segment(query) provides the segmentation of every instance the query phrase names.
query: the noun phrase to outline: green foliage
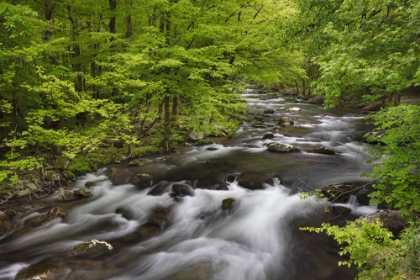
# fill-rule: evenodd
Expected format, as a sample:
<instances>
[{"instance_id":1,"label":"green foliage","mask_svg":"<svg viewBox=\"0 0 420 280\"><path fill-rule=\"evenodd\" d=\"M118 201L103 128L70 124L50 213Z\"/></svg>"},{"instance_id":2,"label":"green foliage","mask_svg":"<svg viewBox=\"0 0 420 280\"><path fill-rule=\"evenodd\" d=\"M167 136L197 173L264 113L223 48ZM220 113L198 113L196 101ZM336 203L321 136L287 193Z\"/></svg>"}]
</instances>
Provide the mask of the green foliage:
<instances>
[{"instance_id":1,"label":"green foliage","mask_svg":"<svg viewBox=\"0 0 420 280\"><path fill-rule=\"evenodd\" d=\"M420 228L418 223L411 224L401 235L400 239L393 238L392 233L382 227L382 223L378 220L372 223L360 220L356 220L347 223L345 227L332 226L329 224L324 224L319 228L301 228L302 230L319 233L324 232L326 235L331 236L342 246L339 253L342 256L348 256L347 260L340 261L338 265L355 266L358 268L359 272L357 279L416 279L420 276L419 264L420 240Z\"/></svg>"},{"instance_id":2,"label":"green foliage","mask_svg":"<svg viewBox=\"0 0 420 280\"><path fill-rule=\"evenodd\" d=\"M324 231L328 236L332 236L341 246L339 254L342 256L348 255L350 259L341 261L340 260L339 265L345 265L349 267L355 265L359 270L358 279L387 279L392 276L396 275L401 259L402 254L401 249L401 241L392 239L392 233L382 227L381 222L377 221L373 223L368 223L364 221L358 220L353 222L349 222L345 227L332 226L329 224L324 224L319 228L302 228L302 230L310 231L319 233Z\"/></svg>"},{"instance_id":3,"label":"green foliage","mask_svg":"<svg viewBox=\"0 0 420 280\"><path fill-rule=\"evenodd\" d=\"M415 211L420 211L420 178L419 174L420 162L420 123L419 119L420 107L415 105L401 105L396 107L392 107L372 115L378 130L386 130L385 136L380 139L383 144L369 149L373 156L370 161L373 165L373 173L367 175L378 182L374 185L375 191L372 195L379 202L385 202L388 206L396 208L401 211L404 215L409 216Z\"/></svg>"}]
</instances>

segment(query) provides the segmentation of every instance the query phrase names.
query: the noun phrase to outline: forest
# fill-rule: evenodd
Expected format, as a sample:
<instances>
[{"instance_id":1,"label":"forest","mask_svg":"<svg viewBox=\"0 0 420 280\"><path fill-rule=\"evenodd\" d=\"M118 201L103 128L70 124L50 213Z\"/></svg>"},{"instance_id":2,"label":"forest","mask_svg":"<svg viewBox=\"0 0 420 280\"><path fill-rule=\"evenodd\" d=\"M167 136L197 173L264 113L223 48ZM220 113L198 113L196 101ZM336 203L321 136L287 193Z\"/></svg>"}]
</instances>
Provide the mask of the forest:
<instances>
[{"instance_id":1,"label":"forest","mask_svg":"<svg viewBox=\"0 0 420 280\"><path fill-rule=\"evenodd\" d=\"M275 91L288 90L299 96L321 96L325 108L354 107L359 104L380 101L381 109L366 116L375 124L377 131L386 131L379 144L370 148L372 172L364 175L372 180L374 191L371 195L377 202L399 211L410 224L401 236L393 236L378 223L367 224L349 223L345 228L325 224L320 228L305 229L330 234L343 246L340 253L349 257L340 265L357 266L360 279L420 279L420 119L419 104L399 104L402 97L420 98L420 0L392 0L96 0L4 0L0 5L0 204L6 203L19 193L32 194L27 182L35 182L48 190L109 163L119 162L154 153L169 154L186 141L197 141L209 136L230 137L237 129L243 119L246 105L241 96L246 87L255 86Z\"/></svg>"}]
</instances>

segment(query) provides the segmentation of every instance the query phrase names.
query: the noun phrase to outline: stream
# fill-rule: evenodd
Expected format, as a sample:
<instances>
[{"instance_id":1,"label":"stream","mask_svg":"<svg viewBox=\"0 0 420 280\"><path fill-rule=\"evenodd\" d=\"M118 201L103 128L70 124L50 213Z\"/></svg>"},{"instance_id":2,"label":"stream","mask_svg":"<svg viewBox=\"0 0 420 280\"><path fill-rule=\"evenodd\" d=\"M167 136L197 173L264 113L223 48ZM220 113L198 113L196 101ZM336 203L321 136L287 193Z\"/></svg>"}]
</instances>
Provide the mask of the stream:
<instances>
[{"instance_id":1,"label":"stream","mask_svg":"<svg viewBox=\"0 0 420 280\"><path fill-rule=\"evenodd\" d=\"M232 279L264 280L269 279L353 279L357 272L354 268L338 267L338 245L323 235L300 231L299 227L318 226L323 222L338 224L375 211L375 207L359 206L354 200L345 205L353 211L349 214L338 215L324 211L325 203L312 198L300 199L299 192L313 190L335 183L367 181L358 174L371 170L366 161L370 156L364 151L365 144L353 139L372 129L372 124L366 122L359 111L348 109L323 110L322 106L304 103L275 93L260 93L256 90L249 89L244 95L247 102L247 116L240 128L231 138L214 138L214 143L202 146L178 147L175 154L151 156L140 160L139 166L132 167L122 164L116 164L79 178L71 188L85 188L93 194L90 198L71 202L57 202L57 194L33 202L25 208L15 229L0 240L0 280L14 279L21 270L38 263L52 267L56 273L53 279L142 279L146 280L177 279L181 280ZM75 245L92 238L112 243L113 250L109 253L87 258L73 256L69 253ZM56 204L69 212L65 219L57 218L37 226L29 226L25 221L46 213ZM262 189L252 190L243 188L238 182L239 175L246 173L258 174L267 179ZM267 151L267 144L274 141L285 143L298 147L301 151L296 153L279 153ZM153 180L147 188L131 185L129 178L134 174L149 174ZM174 185L183 186L193 194L182 197L171 195ZM315 154L306 151L321 146L333 150L335 155ZM294 119L294 126L282 127L277 125L278 119L285 116ZM119 184L113 184L109 176L111 168L118 171ZM222 210L222 201L232 198L233 206L227 210ZM255 118L258 113L263 119L258 126ZM272 139L262 139L266 133L272 133ZM94 186L86 188L86 182L93 182ZM270 108L274 113L264 114ZM295 106L301 111L292 111Z\"/></svg>"}]
</instances>

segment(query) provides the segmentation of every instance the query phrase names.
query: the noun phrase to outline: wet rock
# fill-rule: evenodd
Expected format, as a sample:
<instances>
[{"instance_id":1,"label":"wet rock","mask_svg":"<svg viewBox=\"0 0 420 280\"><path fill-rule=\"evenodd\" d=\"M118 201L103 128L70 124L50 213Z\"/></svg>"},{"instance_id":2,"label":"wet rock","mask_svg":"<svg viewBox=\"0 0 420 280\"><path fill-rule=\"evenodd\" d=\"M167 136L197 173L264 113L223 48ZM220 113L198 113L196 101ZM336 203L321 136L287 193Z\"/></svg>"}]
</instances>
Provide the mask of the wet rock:
<instances>
[{"instance_id":1,"label":"wet rock","mask_svg":"<svg viewBox=\"0 0 420 280\"><path fill-rule=\"evenodd\" d=\"M77 189L73 191L74 195L78 197L84 198L89 197L91 196L91 192L87 191L84 189Z\"/></svg>"},{"instance_id":2,"label":"wet rock","mask_svg":"<svg viewBox=\"0 0 420 280\"><path fill-rule=\"evenodd\" d=\"M58 261L44 260L29 267L22 270L16 275L15 280L47 280L66 279L68 272L64 267L64 265Z\"/></svg>"},{"instance_id":3,"label":"wet rock","mask_svg":"<svg viewBox=\"0 0 420 280\"><path fill-rule=\"evenodd\" d=\"M283 127L286 127L294 125L294 120L289 117L283 117L279 120L278 124Z\"/></svg>"},{"instance_id":4,"label":"wet rock","mask_svg":"<svg viewBox=\"0 0 420 280\"><path fill-rule=\"evenodd\" d=\"M343 214L347 214L351 213L351 209L347 207L343 206L332 205L332 206L328 207L330 208L330 212L334 214L340 215Z\"/></svg>"},{"instance_id":5,"label":"wet rock","mask_svg":"<svg viewBox=\"0 0 420 280\"><path fill-rule=\"evenodd\" d=\"M227 198L223 200L222 201L222 210L225 211L230 211L234 210L234 207L235 209L237 204L238 204L235 199L231 198Z\"/></svg>"},{"instance_id":6,"label":"wet rock","mask_svg":"<svg viewBox=\"0 0 420 280\"><path fill-rule=\"evenodd\" d=\"M308 101L309 103L318 105L322 105L324 102L324 96L320 95L316 95L318 96L312 96Z\"/></svg>"},{"instance_id":7,"label":"wet rock","mask_svg":"<svg viewBox=\"0 0 420 280\"><path fill-rule=\"evenodd\" d=\"M265 114L273 114L276 112L272 109L268 109L263 112Z\"/></svg>"},{"instance_id":8,"label":"wet rock","mask_svg":"<svg viewBox=\"0 0 420 280\"><path fill-rule=\"evenodd\" d=\"M25 221L25 225L32 226L36 227L48 221L48 214L43 214L33 217L30 218Z\"/></svg>"},{"instance_id":9,"label":"wet rock","mask_svg":"<svg viewBox=\"0 0 420 280\"><path fill-rule=\"evenodd\" d=\"M168 278L166 279L177 280L203 280L212 279L211 274L211 267L209 264L203 263L197 263L183 270L172 275Z\"/></svg>"},{"instance_id":10,"label":"wet rock","mask_svg":"<svg viewBox=\"0 0 420 280\"><path fill-rule=\"evenodd\" d=\"M112 245L104 241L100 241L95 239L90 239L78 244L71 250L71 254L75 256L79 256L88 257L96 256L102 254L107 253L113 250L113 249Z\"/></svg>"},{"instance_id":11,"label":"wet rock","mask_svg":"<svg viewBox=\"0 0 420 280\"><path fill-rule=\"evenodd\" d=\"M286 107L281 107L277 108L277 111L283 111L287 109Z\"/></svg>"},{"instance_id":12,"label":"wet rock","mask_svg":"<svg viewBox=\"0 0 420 280\"><path fill-rule=\"evenodd\" d=\"M0 236L6 235L8 233L12 230L12 225L10 221L6 220L0 220Z\"/></svg>"},{"instance_id":13,"label":"wet rock","mask_svg":"<svg viewBox=\"0 0 420 280\"><path fill-rule=\"evenodd\" d=\"M295 112L303 110L302 109L298 107L291 107L293 108L289 108L288 111L294 111Z\"/></svg>"},{"instance_id":14,"label":"wet rock","mask_svg":"<svg viewBox=\"0 0 420 280\"><path fill-rule=\"evenodd\" d=\"M226 179L227 182L231 182L230 183L235 181L236 180L236 176L233 174L229 174Z\"/></svg>"},{"instance_id":15,"label":"wet rock","mask_svg":"<svg viewBox=\"0 0 420 280\"><path fill-rule=\"evenodd\" d=\"M122 217L128 220L132 220L134 216L133 213L133 211L127 207L120 207L116 209L115 213L117 214L121 214Z\"/></svg>"},{"instance_id":16,"label":"wet rock","mask_svg":"<svg viewBox=\"0 0 420 280\"><path fill-rule=\"evenodd\" d=\"M264 183L273 184L272 179L269 177L265 175L261 174L247 173L243 173L245 174L240 174L238 178L238 185L242 186L244 188L252 190L264 189Z\"/></svg>"},{"instance_id":17,"label":"wet rock","mask_svg":"<svg viewBox=\"0 0 420 280\"><path fill-rule=\"evenodd\" d=\"M370 199L369 194L373 191L366 188L362 188L357 194L357 201L359 205L368 206L370 205Z\"/></svg>"},{"instance_id":18,"label":"wet rock","mask_svg":"<svg viewBox=\"0 0 420 280\"><path fill-rule=\"evenodd\" d=\"M300 152L300 149L294 146L288 144L277 142L272 142L267 145L267 150L273 152L285 153L296 152Z\"/></svg>"},{"instance_id":19,"label":"wet rock","mask_svg":"<svg viewBox=\"0 0 420 280\"><path fill-rule=\"evenodd\" d=\"M402 230L406 228L409 224L408 223L402 216L400 212L396 210L380 210L373 213L360 217L359 219L371 223L378 219L383 223L383 227L387 229L393 233L394 237L398 237Z\"/></svg>"},{"instance_id":20,"label":"wet rock","mask_svg":"<svg viewBox=\"0 0 420 280\"><path fill-rule=\"evenodd\" d=\"M88 188L95 186L96 186L96 183L92 181L89 181L85 183L84 186Z\"/></svg>"},{"instance_id":21,"label":"wet rock","mask_svg":"<svg viewBox=\"0 0 420 280\"><path fill-rule=\"evenodd\" d=\"M144 189L152 186L153 181L153 177L150 174L146 173L138 173L133 176L130 177L130 183L141 189Z\"/></svg>"},{"instance_id":22,"label":"wet rock","mask_svg":"<svg viewBox=\"0 0 420 280\"><path fill-rule=\"evenodd\" d=\"M274 134L272 133L266 133L265 135L264 133L263 140L266 139L273 139L274 138Z\"/></svg>"},{"instance_id":23,"label":"wet rock","mask_svg":"<svg viewBox=\"0 0 420 280\"><path fill-rule=\"evenodd\" d=\"M198 141L193 145L197 146L210 145L215 143L211 140L200 140Z\"/></svg>"},{"instance_id":24,"label":"wet rock","mask_svg":"<svg viewBox=\"0 0 420 280\"><path fill-rule=\"evenodd\" d=\"M51 220L57 218L65 219L67 215L67 211L60 207L53 207L48 213L48 219Z\"/></svg>"},{"instance_id":25,"label":"wet rock","mask_svg":"<svg viewBox=\"0 0 420 280\"><path fill-rule=\"evenodd\" d=\"M335 155L335 152L332 150L328 148L324 147L316 147L307 151L309 153L314 153L328 155Z\"/></svg>"},{"instance_id":26,"label":"wet rock","mask_svg":"<svg viewBox=\"0 0 420 280\"><path fill-rule=\"evenodd\" d=\"M219 181L213 184L210 188L212 190L228 190L227 183L221 180L219 180Z\"/></svg>"},{"instance_id":27,"label":"wet rock","mask_svg":"<svg viewBox=\"0 0 420 280\"><path fill-rule=\"evenodd\" d=\"M58 195L57 197L58 201L63 202L76 200L77 198L74 194L74 193L61 187L58 190Z\"/></svg>"},{"instance_id":28,"label":"wet rock","mask_svg":"<svg viewBox=\"0 0 420 280\"><path fill-rule=\"evenodd\" d=\"M205 150L212 151L214 151L219 150L215 147L209 147Z\"/></svg>"},{"instance_id":29,"label":"wet rock","mask_svg":"<svg viewBox=\"0 0 420 280\"><path fill-rule=\"evenodd\" d=\"M170 222L169 212L168 212L156 210L150 214L147 224L157 225L161 230L167 228Z\"/></svg>"},{"instance_id":30,"label":"wet rock","mask_svg":"<svg viewBox=\"0 0 420 280\"><path fill-rule=\"evenodd\" d=\"M264 121L264 117L260 115L256 115L255 118L255 120L260 121Z\"/></svg>"},{"instance_id":31,"label":"wet rock","mask_svg":"<svg viewBox=\"0 0 420 280\"><path fill-rule=\"evenodd\" d=\"M364 142L371 144L383 144L383 142L381 139L386 135L386 131L373 131L365 134L362 138Z\"/></svg>"},{"instance_id":32,"label":"wet rock","mask_svg":"<svg viewBox=\"0 0 420 280\"><path fill-rule=\"evenodd\" d=\"M194 194L194 192L192 188L186 185L176 184L175 183L172 187L172 191L175 195L176 196L182 197L187 196L193 196Z\"/></svg>"}]
</instances>

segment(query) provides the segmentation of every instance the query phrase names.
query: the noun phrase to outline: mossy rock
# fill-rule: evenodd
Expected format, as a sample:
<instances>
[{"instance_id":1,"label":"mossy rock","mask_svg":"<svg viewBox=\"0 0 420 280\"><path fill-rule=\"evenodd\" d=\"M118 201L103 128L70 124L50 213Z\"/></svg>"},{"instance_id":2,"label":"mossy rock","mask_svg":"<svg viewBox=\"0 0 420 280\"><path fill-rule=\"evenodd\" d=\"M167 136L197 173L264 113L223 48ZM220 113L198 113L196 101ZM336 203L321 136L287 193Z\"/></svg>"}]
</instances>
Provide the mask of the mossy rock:
<instances>
[{"instance_id":1,"label":"mossy rock","mask_svg":"<svg viewBox=\"0 0 420 280\"><path fill-rule=\"evenodd\" d=\"M16 210L10 208L3 211L7 214L7 215L11 217L15 217L17 214Z\"/></svg>"},{"instance_id":2,"label":"mossy rock","mask_svg":"<svg viewBox=\"0 0 420 280\"><path fill-rule=\"evenodd\" d=\"M47 170L49 171L44 172L44 179L48 181L59 181L60 179L60 174L54 171L50 170Z\"/></svg>"},{"instance_id":3,"label":"mossy rock","mask_svg":"<svg viewBox=\"0 0 420 280\"><path fill-rule=\"evenodd\" d=\"M61 157L58 157L54 164L54 168L60 170L68 169L66 168L69 166L70 160L68 157L64 156L59 156Z\"/></svg>"},{"instance_id":4,"label":"mossy rock","mask_svg":"<svg viewBox=\"0 0 420 280\"><path fill-rule=\"evenodd\" d=\"M227 198L222 201L222 210L225 211L232 211L234 209L236 202L236 200L232 198Z\"/></svg>"},{"instance_id":5,"label":"mossy rock","mask_svg":"<svg viewBox=\"0 0 420 280\"><path fill-rule=\"evenodd\" d=\"M254 190L264 189L264 183L272 183L272 179L265 175L259 174L247 173L245 173L238 176L238 185L242 186L242 187L247 189Z\"/></svg>"},{"instance_id":6,"label":"mossy rock","mask_svg":"<svg viewBox=\"0 0 420 280\"><path fill-rule=\"evenodd\" d=\"M95 239L90 239L78 244L71 250L71 254L75 256L85 256L89 257L96 256L102 254L107 253L113 250L113 249L112 245L104 241L100 241Z\"/></svg>"},{"instance_id":7,"label":"mossy rock","mask_svg":"<svg viewBox=\"0 0 420 280\"><path fill-rule=\"evenodd\" d=\"M66 275L66 271L64 268L64 264L60 263L57 261L52 261L46 260L48 261L42 261L22 270L16 275L15 280L48 280L63 279Z\"/></svg>"},{"instance_id":8,"label":"mossy rock","mask_svg":"<svg viewBox=\"0 0 420 280\"><path fill-rule=\"evenodd\" d=\"M0 220L0 236L4 235L8 233L12 230L12 223L11 225L10 221L4 220Z\"/></svg>"}]
</instances>

